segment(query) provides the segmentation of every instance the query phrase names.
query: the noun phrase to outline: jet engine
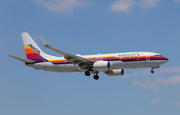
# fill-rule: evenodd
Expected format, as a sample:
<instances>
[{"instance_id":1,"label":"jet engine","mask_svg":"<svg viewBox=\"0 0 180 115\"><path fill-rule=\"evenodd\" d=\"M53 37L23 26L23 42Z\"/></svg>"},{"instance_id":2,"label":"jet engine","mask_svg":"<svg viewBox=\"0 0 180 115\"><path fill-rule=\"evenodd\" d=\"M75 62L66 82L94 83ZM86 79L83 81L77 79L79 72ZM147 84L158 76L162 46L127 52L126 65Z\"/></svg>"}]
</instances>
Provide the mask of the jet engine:
<instances>
[{"instance_id":1,"label":"jet engine","mask_svg":"<svg viewBox=\"0 0 180 115\"><path fill-rule=\"evenodd\" d=\"M122 69L118 69L114 70L106 71L106 74L109 76L119 76L124 75L124 70Z\"/></svg>"},{"instance_id":2,"label":"jet engine","mask_svg":"<svg viewBox=\"0 0 180 115\"><path fill-rule=\"evenodd\" d=\"M100 71L108 71L110 68L110 63L107 61L96 61L93 65L93 70Z\"/></svg>"}]
</instances>

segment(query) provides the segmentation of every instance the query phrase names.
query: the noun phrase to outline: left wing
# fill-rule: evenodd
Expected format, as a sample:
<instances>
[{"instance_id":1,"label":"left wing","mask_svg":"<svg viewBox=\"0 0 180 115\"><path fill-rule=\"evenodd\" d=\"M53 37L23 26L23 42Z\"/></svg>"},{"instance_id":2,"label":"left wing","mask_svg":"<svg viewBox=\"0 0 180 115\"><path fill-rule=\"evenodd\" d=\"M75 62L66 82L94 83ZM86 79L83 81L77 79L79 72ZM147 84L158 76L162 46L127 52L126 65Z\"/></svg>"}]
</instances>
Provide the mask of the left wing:
<instances>
[{"instance_id":1,"label":"left wing","mask_svg":"<svg viewBox=\"0 0 180 115\"><path fill-rule=\"evenodd\" d=\"M65 56L63 57L68 60L66 61L69 61L75 64L79 64L79 66L90 65L91 65L95 62L94 61L87 59L86 58L71 54L57 49L50 46L49 46L43 38L44 37L40 36L43 44L45 47L58 53Z\"/></svg>"}]
</instances>

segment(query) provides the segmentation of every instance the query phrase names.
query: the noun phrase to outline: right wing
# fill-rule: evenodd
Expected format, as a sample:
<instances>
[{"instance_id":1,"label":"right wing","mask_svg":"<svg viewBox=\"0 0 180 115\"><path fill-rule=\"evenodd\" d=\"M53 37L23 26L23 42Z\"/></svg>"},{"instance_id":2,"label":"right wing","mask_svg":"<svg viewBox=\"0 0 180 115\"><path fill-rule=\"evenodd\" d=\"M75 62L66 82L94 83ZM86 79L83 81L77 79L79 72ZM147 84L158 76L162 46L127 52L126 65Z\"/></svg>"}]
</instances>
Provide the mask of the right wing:
<instances>
[{"instance_id":1,"label":"right wing","mask_svg":"<svg viewBox=\"0 0 180 115\"><path fill-rule=\"evenodd\" d=\"M94 63L94 61L87 59L86 58L71 54L57 49L50 46L49 46L43 38L44 37L40 36L44 46L49 49L54 51L62 55L64 55L64 58L68 60L66 61L69 61L75 64L79 64L79 66L90 65Z\"/></svg>"}]
</instances>

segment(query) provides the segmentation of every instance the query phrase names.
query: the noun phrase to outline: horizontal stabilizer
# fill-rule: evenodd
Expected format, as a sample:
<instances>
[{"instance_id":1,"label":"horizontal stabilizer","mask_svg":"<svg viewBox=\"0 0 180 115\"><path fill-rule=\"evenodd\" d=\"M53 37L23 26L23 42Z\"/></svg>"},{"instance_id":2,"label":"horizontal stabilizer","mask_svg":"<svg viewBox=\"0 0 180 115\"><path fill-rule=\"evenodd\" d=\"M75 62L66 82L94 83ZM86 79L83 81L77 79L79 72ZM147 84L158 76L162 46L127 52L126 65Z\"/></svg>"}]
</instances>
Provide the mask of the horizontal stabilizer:
<instances>
[{"instance_id":1,"label":"horizontal stabilizer","mask_svg":"<svg viewBox=\"0 0 180 115\"><path fill-rule=\"evenodd\" d=\"M23 58L10 55L7 56L9 56L19 60L26 63L33 63L37 61L35 61Z\"/></svg>"}]
</instances>

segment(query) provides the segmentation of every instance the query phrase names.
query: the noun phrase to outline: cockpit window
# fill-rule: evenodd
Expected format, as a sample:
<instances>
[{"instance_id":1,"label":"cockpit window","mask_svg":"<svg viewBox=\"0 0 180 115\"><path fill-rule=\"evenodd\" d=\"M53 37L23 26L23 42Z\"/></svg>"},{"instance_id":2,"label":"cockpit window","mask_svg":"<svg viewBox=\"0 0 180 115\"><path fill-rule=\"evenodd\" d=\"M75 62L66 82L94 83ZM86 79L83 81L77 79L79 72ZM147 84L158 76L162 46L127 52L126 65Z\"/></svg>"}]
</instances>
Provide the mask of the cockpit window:
<instances>
[{"instance_id":1,"label":"cockpit window","mask_svg":"<svg viewBox=\"0 0 180 115\"><path fill-rule=\"evenodd\" d=\"M163 56L161 55L154 55L157 57Z\"/></svg>"}]
</instances>

